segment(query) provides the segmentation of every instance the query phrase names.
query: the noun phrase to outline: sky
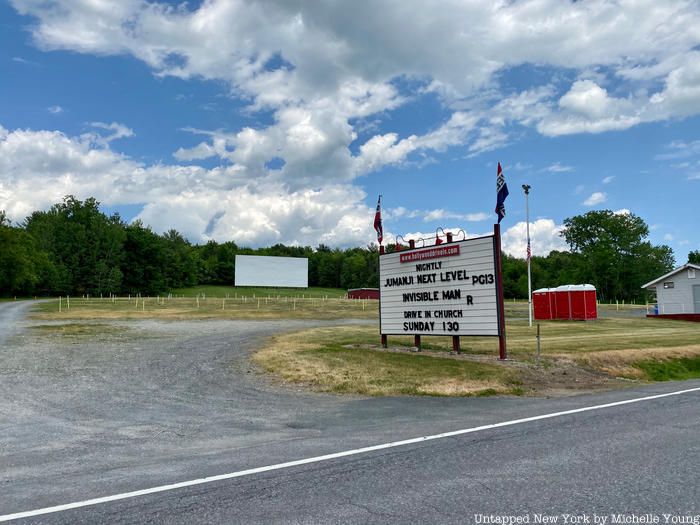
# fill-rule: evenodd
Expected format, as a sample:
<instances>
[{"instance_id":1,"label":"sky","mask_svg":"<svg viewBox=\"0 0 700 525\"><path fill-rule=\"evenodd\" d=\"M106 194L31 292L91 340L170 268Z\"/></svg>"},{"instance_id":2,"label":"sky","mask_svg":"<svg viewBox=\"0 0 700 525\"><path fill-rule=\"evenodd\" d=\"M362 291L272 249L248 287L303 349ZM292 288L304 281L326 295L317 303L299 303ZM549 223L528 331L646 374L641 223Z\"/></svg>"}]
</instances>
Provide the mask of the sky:
<instances>
[{"instance_id":1,"label":"sky","mask_svg":"<svg viewBox=\"0 0 700 525\"><path fill-rule=\"evenodd\" d=\"M505 252L525 257L526 210L522 184L530 184L530 231L534 256L567 248L560 234L564 219L602 208L640 216L650 227L650 241L671 246L680 265L700 242L700 4L695 0L500 0L371 0L340 1L230 0L176 2L129 0L11 0L0 3L0 207L17 223L34 210L46 209L67 195L98 198L107 213L118 212L126 221L139 220L161 233L174 227L194 243L232 240L241 246L298 245L363 246L377 240L372 225L378 194L382 195L385 239L431 237L439 227L473 236L493 231L497 162L501 162L510 191L502 227Z\"/></svg>"}]
</instances>

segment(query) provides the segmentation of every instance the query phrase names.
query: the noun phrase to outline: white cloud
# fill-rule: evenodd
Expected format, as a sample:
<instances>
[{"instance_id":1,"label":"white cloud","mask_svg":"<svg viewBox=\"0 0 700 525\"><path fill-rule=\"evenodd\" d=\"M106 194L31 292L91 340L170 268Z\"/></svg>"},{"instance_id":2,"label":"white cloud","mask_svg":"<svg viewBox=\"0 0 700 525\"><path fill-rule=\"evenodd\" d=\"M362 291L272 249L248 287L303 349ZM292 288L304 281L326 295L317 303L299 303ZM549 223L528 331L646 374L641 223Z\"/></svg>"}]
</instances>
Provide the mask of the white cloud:
<instances>
[{"instance_id":1,"label":"white cloud","mask_svg":"<svg viewBox=\"0 0 700 525\"><path fill-rule=\"evenodd\" d=\"M177 160L186 161L199 160L209 158L217 154L217 149L215 144L211 145L205 142L202 142L192 148L179 148L173 155ZM220 151L220 154L223 158L224 154L225 148Z\"/></svg>"},{"instance_id":2,"label":"white cloud","mask_svg":"<svg viewBox=\"0 0 700 525\"><path fill-rule=\"evenodd\" d=\"M615 130L623 130L641 123L664 121L669 119L686 117L700 112L700 52L691 49L680 58L674 57L673 62L674 66L663 79L664 88L650 94L642 88L636 90L630 89L625 97L610 96L607 90L592 80L577 80L559 100L558 104L561 111L551 113L538 122L537 129L545 135L552 136L580 133L598 133Z\"/></svg>"},{"instance_id":3,"label":"white cloud","mask_svg":"<svg viewBox=\"0 0 700 525\"><path fill-rule=\"evenodd\" d=\"M557 0L530 2L446 2L438 8L423 2L362 1L351 6L343 3L246 2L239 0L210 0L195 8L135 0L116 2L65 2L59 10L51 1L11 0L18 12L33 17L32 38L43 49L63 49L92 54L129 54L146 63L157 75L222 80L231 87L231 95L251 101L251 109L272 108L279 124L258 132L259 143L247 144L251 149L283 147L295 130L307 130L323 142L314 151L346 170L341 179L389 164L401 163L415 150L439 150L458 145L474 156L513 141L510 125L534 126L547 136L624 129L638 123L685 116L700 112L698 33L689 28L700 27L700 11L684 0L622 2L561 2ZM356 166L340 158L353 139L350 121L394 109L412 97L437 92L463 122L448 122L422 137L401 137L391 130L371 139ZM498 85L501 73L512 67L532 64L579 71L580 75L557 101L561 80L504 94ZM418 81L419 87L407 95L400 94L395 83L403 79ZM647 94L649 83L663 87ZM603 83L615 83L614 95Z\"/></svg>"},{"instance_id":4,"label":"white cloud","mask_svg":"<svg viewBox=\"0 0 700 525\"><path fill-rule=\"evenodd\" d=\"M673 241L675 237L674 236L673 234L667 233L665 235L664 233L663 239L666 241Z\"/></svg>"},{"instance_id":5,"label":"white cloud","mask_svg":"<svg viewBox=\"0 0 700 525\"><path fill-rule=\"evenodd\" d=\"M610 113L614 101L608 96L607 91L599 86L594 82L590 80L579 80L574 83L566 94L559 99L559 106L563 108L579 114L593 118L599 118Z\"/></svg>"},{"instance_id":6,"label":"white cloud","mask_svg":"<svg viewBox=\"0 0 700 525\"><path fill-rule=\"evenodd\" d=\"M602 192L593 192L583 203L584 205L589 206L594 206L606 202L607 198L606 193Z\"/></svg>"},{"instance_id":7,"label":"white cloud","mask_svg":"<svg viewBox=\"0 0 700 525\"><path fill-rule=\"evenodd\" d=\"M57 131L8 130L0 126L0 209L5 209L12 221L20 221L35 209L45 209L70 193L82 199L92 195L105 204L141 203L145 206L138 217L158 231L176 228L194 241L233 239L242 244L265 245L281 242L299 244L362 245L372 240L371 219L374 212L363 203L366 194L358 188L344 184L329 184L315 190L305 189L292 190L272 180L249 181L240 177L236 166L208 170L201 167L159 164L148 166L112 151L107 144L96 144L93 136L69 137ZM111 130L120 131L120 126L106 126Z\"/></svg>"},{"instance_id":8,"label":"white cloud","mask_svg":"<svg viewBox=\"0 0 700 525\"><path fill-rule=\"evenodd\" d=\"M700 52L695 52L685 55L683 63L669 73L665 80L665 86L663 90L653 95L650 100L652 108L650 110L661 116L669 116L682 117L695 114L700 110Z\"/></svg>"},{"instance_id":9,"label":"white cloud","mask_svg":"<svg viewBox=\"0 0 700 525\"><path fill-rule=\"evenodd\" d=\"M620 130L629 128L643 121L642 117L637 114L640 101L610 97L605 89L590 80L580 80L573 83L568 92L559 99L559 106L562 111L550 113L538 123L538 130L545 135L554 136L578 133L598 133L613 130Z\"/></svg>"},{"instance_id":10,"label":"white cloud","mask_svg":"<svg viewBox=\"0 0 700 525\"><path fill-rule=\"evenodd\" d=\"M563 225L557 225L553 220L542 218L530 223L530 228L531 248L533 256L547 256L552 250L563 251L567 251L567 246L560 234L563 229ZM504 251L510 255L521 258L526 258L527 238L527 223L522 221L509 228L503 233L502 240L502 247Z\"/></svg>"},{"instance_id":11,"label":"white cloud","mask_svg":"<svg viewBox=\"0 0 700 525\"><path fill-rule=\"evenodd\" d=\"M487 220L490 216L489 214L483 212L462 214L447 211L443 209L436 209L425 212L422 219L426 222L436 221L449 219L452 220L456 219L471 222L479 222Z\"/></svg>"},{"instance_id":12,"label":"white cloud","mask_svg":"<svg viewBox=\"0 0 700 525\"><path fill-rule=\"evenodd\" d=\"M683 160L683 162L676 162L670 165L674 171L680 171L686 176L687 180L700 180L700 140L690 141L691 142L681 141L673 141L665 146L666 152L655 156L655 160Z\"/></svg>"},{"instance_id":13,"label":"white cloud","mask_svg":"<svg viewBox=\"0 0 700 525\"><path fill-rule=\"evenodd\" d=\"M425 222L445 220L458 220L470 222L479 222L487 220L492 216L484 212L460 213L446 210L441 208L429 210L410 210L403 207L397 207L384 210L383 215L385 219L390 220L406 218L421 218Z\"/></svg>"},{"instance_id":14,"label":"white cloud","mask_svg":"<svg viewBox=\"0 0 700 525\"><path fill-rule=\"evenodd\" d=\"M64 110L61 106L57 105L55 105L47 108L48 112L55 115L62 113Z\"/></svg>"},{"instance_id":15,"label":"white cloud","mask_svg":"<svg viewBox=\"0 0 700 525\"><path fill-rule=\"evenodd\" d=\"M607 176L602 179L602 183L604 184L608 184L612 182L615 178L615 176Z\"/></svg>"},{"instance_id":16,"label":"white cloud","mask_svg":"<svg viewBox=\"0 0 700 525\"><path fill-rule=\"evenodd\" d=\"M589 196L583 203L584 205L589 206L595 206L603 203L608 200L608 196L601 191L596 191Z\"/></svg>"},{"instance_id":17,"label":"white cloud","mask_svg":"<svg viewBox=\"0 0 700 525\"><path fill-rule=\"evenodd\" d=\"M39 67L42 65L38 62L31 60L26 59L22 57L17 56L13 56L11 60L16 63L21 64L26 66Z\"/></svg>"},{"instance_id":18,"label":"white cloud","mask_svg":"<svg viewBox=\"0 0 700 525\"><path fill-rule=\"evenodd\" d=\"M486 213L480 212L480 213L465 214L465 220L472 222L476 222L488 220L489 219L490 215Z\"/></svg>"},{"instance_id":19,"label":"white cloud","mask_svg":"<svg viewBox=\"0 0 700 525\"><path fill-rule=\"evenodd\" d=\"M88 133L83 135L83 137L103 146L107 147L110 142L123 138L134 137L134 131L121 123L113 122L109 124L101 122L92 122L88 124L94 128L113 132L105 136L97 133Z\"/></svg>"},{"instance_id":20,"label":"white cloud","mask_svg":"<svg viewBox=\"0 0 700 525\"><path fill-rule=\"evenodd\" d=\"M700 155L700 140L697 140L689 142L678 140L670 143L665 146L666 153L658 154L654 157L657 160L667 160L684 159L696 155Z\"/></svg>"},{"instance_id":21,"label":"white cloud","mask_svg":"<svg viewBox=\"0 0 700 525\"><path fill-rule=\"evenodd\" d=\"M512 166L507 166L503 169L507 170L522 171L527 171L532 169L532 165L524 163L518 162L517 162Z\"/></svg>"},{"instance_id":22,"label":"white cloud","mask_svg":"<svg viewBox=\"0 0 700 525\"><path fill-rule=\"evenodd\" d=\"M557 162L553 164L552 164L546 168L545 167L545 171L553 173L557 173L568 172L573 171L573 167L565 165L563 165L558 162Z\"/></svg>"}]
</instances>

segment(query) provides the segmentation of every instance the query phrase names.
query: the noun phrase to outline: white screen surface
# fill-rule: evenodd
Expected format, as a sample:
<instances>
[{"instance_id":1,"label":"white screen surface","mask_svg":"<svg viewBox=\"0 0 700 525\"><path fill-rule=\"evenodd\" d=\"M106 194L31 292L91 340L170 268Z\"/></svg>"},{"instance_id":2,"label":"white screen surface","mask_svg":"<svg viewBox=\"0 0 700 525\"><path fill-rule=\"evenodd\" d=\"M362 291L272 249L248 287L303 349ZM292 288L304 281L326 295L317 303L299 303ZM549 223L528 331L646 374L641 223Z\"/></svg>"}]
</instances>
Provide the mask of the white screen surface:
<instances>
[{"instance_id":1,"label":"white screen surface","mask_svg":"<svg viewBox=\"0 0 700 525\"><path fill-rule=\"evenodd\" d=\"M235 255L235 286L287 287L308 288L308 258Z\"/></svg>"}]
</instances>

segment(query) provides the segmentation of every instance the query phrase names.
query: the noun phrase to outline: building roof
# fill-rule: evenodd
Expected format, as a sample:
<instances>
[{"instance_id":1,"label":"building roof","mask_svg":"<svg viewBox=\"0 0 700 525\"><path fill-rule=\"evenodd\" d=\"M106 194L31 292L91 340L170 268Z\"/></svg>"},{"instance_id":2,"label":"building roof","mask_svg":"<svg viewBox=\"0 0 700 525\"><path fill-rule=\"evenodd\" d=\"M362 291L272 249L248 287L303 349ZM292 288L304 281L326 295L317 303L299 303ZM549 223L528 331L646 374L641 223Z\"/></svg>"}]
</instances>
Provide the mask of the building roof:
<instances>
[{"instance_id":1,"label":"building roof","mask_svg":"<svg viewBox=\"0 0 700 525\"><path fill-rule=\"evenodd\" d=\"M572 291L596 291L595 286L590 284L581 284L579 285L562 285L555 288L541 288L533 291L533 293L546 293Z\"/></svg>"},{"instance_id":2,"label":"building roof","mask_svg":"<svg viewBox=\"0 0 700 525\"><path fill-rule=\"evenodd\" d=\"M700 271L700 265L689 263L677 268L666 274L642 286L641 288L648 288L655 285L660 282L686 269L691 269L689 268L695 269Z\"/></svg>"}]
</instances>

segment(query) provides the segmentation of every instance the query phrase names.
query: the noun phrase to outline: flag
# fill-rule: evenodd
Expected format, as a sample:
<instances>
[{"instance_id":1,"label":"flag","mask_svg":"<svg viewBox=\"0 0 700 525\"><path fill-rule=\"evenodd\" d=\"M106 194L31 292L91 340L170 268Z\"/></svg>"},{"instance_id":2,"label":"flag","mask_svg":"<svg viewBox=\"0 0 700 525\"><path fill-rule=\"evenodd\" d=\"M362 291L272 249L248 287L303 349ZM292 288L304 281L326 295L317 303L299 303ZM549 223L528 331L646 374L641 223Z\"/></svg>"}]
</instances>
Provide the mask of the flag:
<instances>
[{"instance_id":1,"label":"flag","mask_svg":"<svg viewBox=\"0 0 700 525\"><path fill-rule=\"evenodd\" d=\"M381 246L383 239L383 230L381 214L381 195L379 195L374 221L374 229L376 230L378 242Z\"/></svg>"},{"instance_id":2,"label":"flag","mask_svg":"<svg viewBox=\"0 0 700 525\"><path fill-rule=\"evenodd\" d=\"M526 258L528 262L531 258L531 245L530 240L528 237L527 243L527 247Z\"/></svg>"},{"instance_id":3,"label":"flag","mask_svg":"<svg viewBox=\"0 0 700 525\"><path fill-rule=\"evenodd\" d=\"M505 216L505 209L504 202L509 193L508 190L500 163L499 161L497 171L497 201L495 211L498 216L498 224Z\"/></svg>"}]
</instances>

